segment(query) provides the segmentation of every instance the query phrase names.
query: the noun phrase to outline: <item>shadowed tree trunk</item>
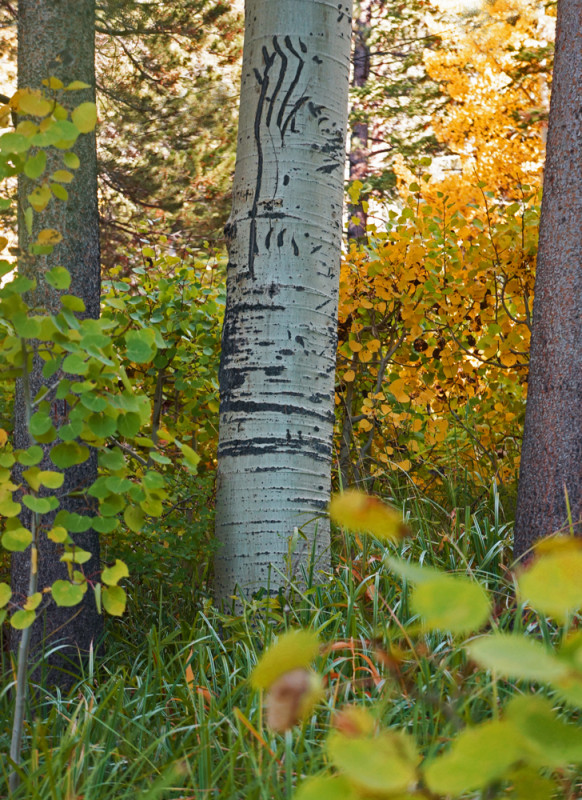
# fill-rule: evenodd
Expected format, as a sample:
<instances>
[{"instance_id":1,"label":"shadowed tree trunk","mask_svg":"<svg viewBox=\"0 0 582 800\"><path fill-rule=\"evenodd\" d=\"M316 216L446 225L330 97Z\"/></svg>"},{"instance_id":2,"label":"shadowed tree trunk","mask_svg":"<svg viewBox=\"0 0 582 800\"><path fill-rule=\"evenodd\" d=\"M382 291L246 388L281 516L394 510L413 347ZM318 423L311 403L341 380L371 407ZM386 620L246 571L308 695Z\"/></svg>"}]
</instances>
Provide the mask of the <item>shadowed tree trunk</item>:
<instances>
[{"instance_id":1,"label":"shadowed tree trunk","mask_svg":"<svg viewBox=\"0 0 582 800\"><path fill-rule=\"evenodd\" d=\"M365 86L370 76L370 57L369 36L371 21L372 0L362 0L358 3L359 14L354 21L354 37L353 72L352 85L356 88L361 88ZM369 173L368 126L367 113L361 109L362 104L356 100L352 112L357 117L352 126L349 160L350 169L349 178L352 182L358 180L364 184ZM367 214L361 202L366 198L361 198L357 204L349 206L350 220L348 224L348 236L351 240L366 236ZM357 218L360 222L354 223L351 218ZM358 110L362 113L362 117L358 119Z\"/></svg>"},{"instance_id":2,"label":"shadowed tree trunk","mask_svg":"<svg viewBox=\"0 0 582 800\"><path fill-rule=\"evenodd\" d=\"M559 0L555 54L536 278L528 394L515 530L515 555L520 556L538 539L567 526L566 492L569 499L576 534L581 534L582 490L582 254L580 241L582 229L582 0Z\"/></svg>"},{"instance_id":3,"label":"shadowed tree trunk","mask_svg":"<svg viewBox=\"0 0 582 800\"><path fill-rule=\"evenodd\" d=\"M324 514L329 499L334 409L334 386L337 317L351 26L351 1L332 5L320 0L247 0L237 158L231 215L225 231L229 249L226 309L220 377L221 396L216 531L221 547L216 559L216 597L225 600L238 589L248 595L269 583L272 590L284 584L288 569L301 580L296 568L308 564L313 550L316 568L328 565L329 523ZM301 529L288 565L289 543L296 527Z\"/></svg>"},{"instance_id":4,"label":"shadowed tree trunk","mask_svg":"<svg viewBox=\"0 0 582 800\"><path fill-rule=\"evenodd\" d=\"M37 287L28 299L42 312L55 313L60 309L59 295L44 279L44 272L56 265L66 266L72 277L70 292L84 300L87 317L99 317L100 279L96 149L94 133L81 135L74 149L80 160L74 179L68 187L68 202L52 199L44 212L34 215L33 230L29 236L22 215L19 221L19 271L37 280ZM40 88L49 76L57 77L66 85L73 80L86 82L91 88L71 93L63 101L76 104L94 100L94 0L18 0L18 87ZM49 671L44 680L66 690L79 670L79 653L86 654L101 632L101 618L97 611L94 593L89 589L80 605L72 608L58 607L51 600L32 626L30 662L37 665L44 652L60 645L61 649L48 657ZM93 452L86 462L66 471L60 508L79 513L87 513L87 501L83 492L97 477L97 454ZM52 585L55 580L68 578L66 565L60 562L61 547L47 538L43 529L38 537L38 591ZM12 590L17 599L27 597L29 587L30 549L12 556ZM83 568L86 575L97 578L99 571L99 544L97 532L91 531L74 535L76 544L93 554ZM54 228L64 236L49 256L30 256L28 248L42 228ZM18 383L15 406L15 447L24 449L30 445L24 410L23 385ZM43 385L42 362L36 359L30 379L33 398ZM51 409L57 428L67 416L66 400L54 400ZM19 206L22 212L34 184L23 176L19 184ZM59 153L49 151L45 176L63 166ZM45 445L42 469L55 469L48 455L51 445ZM20 632L12 631L11 646L16 649L20 640ZM43 518L43 524L49 521L48 515Z\"/></svg>"}]
</instances>

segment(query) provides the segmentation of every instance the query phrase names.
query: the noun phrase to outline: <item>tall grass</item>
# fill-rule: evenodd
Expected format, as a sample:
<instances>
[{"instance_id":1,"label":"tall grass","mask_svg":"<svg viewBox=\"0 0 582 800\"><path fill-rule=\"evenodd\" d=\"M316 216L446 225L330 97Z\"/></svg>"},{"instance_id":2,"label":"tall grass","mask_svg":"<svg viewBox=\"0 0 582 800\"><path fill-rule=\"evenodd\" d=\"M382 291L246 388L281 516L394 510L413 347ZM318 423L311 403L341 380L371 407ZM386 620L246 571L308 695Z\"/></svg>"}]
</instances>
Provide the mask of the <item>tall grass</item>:
<instances>
[{"instance_id":1,"label":"tall grass","mask_svg":"<svg viewBox=\"0 0 582 800\"><path fill-rule=\"evenodd\" d=\"M197 594L174 596L170 577L159 593L141 584L124 619L109 623L105 657L88 664L86 675L66 698L35 686L29 702L20 787L12 797L33 800L106 800L172 798L253 798L271 800L290 798L299 777L316 773L325 765L323 742L335 709L351 701L371 705L383 723L410 730L425 753L435 752L460 726L495 715L506 694L514 690L509 684L493 685L489 676L468 664L462 650L449 637L429 634L408 641L403 626L414 621L408 602L408 591L383 565L384 548L376 542L337 533L334 573L321 583L273 601L252 601L240 617L223 616ZM404 502L404 510L415 535L397 548L402 555L453 571L474 572L496 596L496 623L503 627L515 622L507 528L496 496L477 510L461 509L454 516L420 495ZM262 696L251 691L246 678L275 633L299 625L319 630L324 646L317 666L326 678L327 696L303 726L280 736L262 726ZM0 704L0 747L8 752L12 672L5 656ZM0 796L7 797L8 763L3 759L0 774Z\"/></svg>"}]
</instances>

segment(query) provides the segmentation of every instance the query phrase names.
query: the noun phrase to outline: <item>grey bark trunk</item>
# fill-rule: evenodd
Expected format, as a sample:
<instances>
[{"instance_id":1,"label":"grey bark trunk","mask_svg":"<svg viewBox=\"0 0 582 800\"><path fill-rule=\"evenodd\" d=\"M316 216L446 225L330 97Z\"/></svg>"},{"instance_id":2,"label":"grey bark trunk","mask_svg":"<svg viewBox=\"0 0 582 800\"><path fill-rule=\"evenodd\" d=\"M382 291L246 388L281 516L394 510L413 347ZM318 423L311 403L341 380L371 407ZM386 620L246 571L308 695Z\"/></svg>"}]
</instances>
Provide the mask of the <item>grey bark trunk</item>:
<instances>
[{"instance_id":1,"label":"grey bark trunk","mask_svg":"<svg viewBox=\"0 0 582 800\"><path fill-rule=\"evenodd\" d=\"M308 564L313 551L316 570L329 564L329 523L324 514L329 499L334 411L334 384L337 332L337 306L341 238L351 23L351 1L332 5L321 0L247 0L239 131L232 211L226 230L229 252L226 307L220 375L221 398L216 520L216 534L222 546L215 561L215 593L218 600L225 600L239 590L247 596L269 584L272 591L285 584L285 574L302 581L299 566ZM300 528L295 551L291 555L289 544L295 528Z\"/></svg>"},{"instance_id":2,"label":"grey bark trunk","mask_svg":"<svg viewBox=\"0 0 582 800\"><path fill-rule=\"evenodd\" d=\"M582 231L582 0L558 0L555 66L553 75L535 292L528 395L518 497L514 552L518 558L538 539L565 527L567 523L566 491L569 499L576 534L581 534L582 487L582 253L580 242Z\"/></svg>"},{"instance_id":3,"label":"grey bark trunk","mask_svg":"<svg viewBox=\"0 0 582 800\"><path fill-rule=\"evenodd\" d=\"M41 310L51 313L59 310L58 294L43 280L43 274L55 265L65 266L73 277L69 292L81 298L86 306L86 317L99 317L100 280L99 222L97 200L97 167L95 134L83 134L74 147L81 164L68 188L69 198L66 203L53 198L45 210L35 215L32 236L28 235L22 217L19 221L20 272L37 279L38 285L29 300ZM53 76L61 79L65 85L75 79L89 84L92 88L72 93L65 99L76 105L95 99L94 47L95 0L18 0L18 87L41 88L43 79ZM58 608L52 600L32 626L31 665L41 664L44 682L66 689L79 673L80 661L100 636L102 624L93 593L89 588L81 605L71 608ZM72 512L87 513L87 500L82 491L97 478L97 459L95 451L85 463L65 471L65 480L60 507ZM60 579L67 579L67 567L60 562L61 549L41 532L38 539L38 559L39 591ZM30 565L30 551L12 556L12 587L15 597L22 598L27 596ZM65 237L49 256L29 256L29 246L42 228L55 228ZM98 533L91 531L75 535L75 543L92 553L92 559L83 566L86 575L98 578L100 566ZM15 447L29 446L22 396L23 387L20 383L17 387L15 407ZM54 401L52 411L56 426L66 421L67 410L65 401ZM19 208L23 209L33 184L23 176L19 183ZM36 362L31 379L33 397L43 384L40 364ZM46 175L63 165L57 155L49 152ZM44 469L55 469L47 454L51 446L45 446ZM11 646L15 650L20 638L20 632L12 631ZM61 647L43 662L44 654L56 647ZM41 675L40 666L34 674L37 678Z\"/></svg>"}]
</instances>

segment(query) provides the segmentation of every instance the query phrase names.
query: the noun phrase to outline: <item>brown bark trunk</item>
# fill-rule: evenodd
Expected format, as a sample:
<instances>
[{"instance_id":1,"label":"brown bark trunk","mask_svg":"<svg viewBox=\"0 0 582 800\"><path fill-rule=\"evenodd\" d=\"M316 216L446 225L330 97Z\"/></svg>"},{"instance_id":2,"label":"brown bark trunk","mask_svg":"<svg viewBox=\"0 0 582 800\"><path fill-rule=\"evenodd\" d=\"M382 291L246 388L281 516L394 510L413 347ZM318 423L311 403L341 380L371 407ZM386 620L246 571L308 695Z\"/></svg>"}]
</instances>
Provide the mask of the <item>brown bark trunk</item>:
<instances>
[{"instance_id":1,"label":"brown bark trunk","mask_svg":"<svg viewBox=\"0 0 582 800\"><path fill-rule=\"evenodd\" d=\"M582 0L559 0L558 7L555 66L553 76L534 304L529 383L515 532L515 556L520 557L539 538L568 527L566 493L569 500L575 532L581 534L582 488L582 252L580 244L582 223Z\"/></svg>"}]
</instances>

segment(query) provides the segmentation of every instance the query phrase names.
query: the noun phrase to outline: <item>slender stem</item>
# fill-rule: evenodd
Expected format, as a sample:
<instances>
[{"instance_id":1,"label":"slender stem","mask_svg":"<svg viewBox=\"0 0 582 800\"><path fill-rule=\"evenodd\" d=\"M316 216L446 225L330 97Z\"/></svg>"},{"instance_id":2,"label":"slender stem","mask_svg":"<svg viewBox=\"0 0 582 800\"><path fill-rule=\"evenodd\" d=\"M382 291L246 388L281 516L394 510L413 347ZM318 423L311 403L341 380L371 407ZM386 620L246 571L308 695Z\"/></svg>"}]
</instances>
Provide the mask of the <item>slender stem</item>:
<instances>
[{"instance_id":1,"label":"slender stem","mask_svg":"<svg viewBox=\"0 0 582 800\"><path fill-rule=\"evenodd\" d=\"M16 686L15 693L15 704L10 751L10 758L15 765L19 765L21 761L21 750L27 690L27 672L32 628L30 624L22 633L18 649ZM38 582L38 572L37 567L38 555L37 544L38 516L36 512L32 514L31 528L32 540L30 547L30 568L28 597L36 594ZM28 433L32 409L32 401L28 368L28 352L25 339L21 339L23 362L22 382L24 399L26 428ZM20 782L18 773L13 767L9 779L9 787L11 795L15 792Z\"/></svg>"}]
</instances>

